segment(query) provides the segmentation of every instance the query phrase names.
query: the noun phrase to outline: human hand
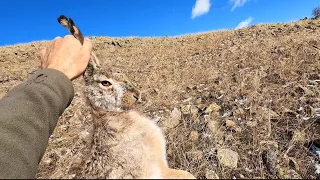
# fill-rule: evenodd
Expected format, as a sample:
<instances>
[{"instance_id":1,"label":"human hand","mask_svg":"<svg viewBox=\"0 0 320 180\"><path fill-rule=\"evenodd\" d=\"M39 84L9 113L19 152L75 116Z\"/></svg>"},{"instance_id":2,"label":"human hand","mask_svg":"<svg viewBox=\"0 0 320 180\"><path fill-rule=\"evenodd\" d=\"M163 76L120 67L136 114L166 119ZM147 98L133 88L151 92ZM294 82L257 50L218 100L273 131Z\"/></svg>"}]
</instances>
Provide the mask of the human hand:
<instances>
[{"instance_id":1,"label":"human hand","mask_svg":"<svg viewBox=\"0 0 320 180\"><path fill-rule=\"evenodd\" d=\"M89 61L92 48L92 44L89 39L85 39L83 45L77 39L71 35L68 35L63 38L57 37L51 42L49 44L46 48L41 51L41 68L50 68L55 69L62 72L71 80L72 80L80 76L85 70L87 66Z\"/></svg>"}]
</instances>

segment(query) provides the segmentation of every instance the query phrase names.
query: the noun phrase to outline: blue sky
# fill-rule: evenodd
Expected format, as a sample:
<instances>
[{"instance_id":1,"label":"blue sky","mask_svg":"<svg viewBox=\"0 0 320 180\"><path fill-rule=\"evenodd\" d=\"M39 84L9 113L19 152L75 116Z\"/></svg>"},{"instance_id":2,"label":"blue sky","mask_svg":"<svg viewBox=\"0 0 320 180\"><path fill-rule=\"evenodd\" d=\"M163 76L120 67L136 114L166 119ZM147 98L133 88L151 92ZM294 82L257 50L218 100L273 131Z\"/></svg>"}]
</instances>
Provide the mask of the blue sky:
<instances>
[{"instance_id":1,"label":"blue sky","mask_svg":"<svg viewBox=\"0 0 320 180\"><path fill-rule=\"evenodd\" d=\"M248 25L263 23L272 23L294 21L298 20L304 17L311 17L312 9L320 5L320 0L90 0L53 0L6 0L1 2L0 11L0 20L1 24L0 33L0 46L19 43L42 40L50 40L57 36L64 36L68 32L58 24L57 19L59 15L63 14L74 19L75 23L79 26L85 36L96 36L100 35L113 37L136 36L144 37L147 36L170 36L223 29L232 29L239 26L244 27Z\"/></svg>"}]
</instances>

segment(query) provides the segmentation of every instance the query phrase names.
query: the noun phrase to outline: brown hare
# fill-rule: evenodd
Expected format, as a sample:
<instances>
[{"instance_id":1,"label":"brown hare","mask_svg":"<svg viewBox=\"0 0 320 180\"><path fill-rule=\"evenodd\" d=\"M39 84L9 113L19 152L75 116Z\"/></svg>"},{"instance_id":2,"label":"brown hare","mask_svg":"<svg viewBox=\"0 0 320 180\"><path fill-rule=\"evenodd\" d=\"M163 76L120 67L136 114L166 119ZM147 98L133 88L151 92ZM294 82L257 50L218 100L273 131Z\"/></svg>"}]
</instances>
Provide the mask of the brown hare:
<instances>
[{"instance_id":1,"label":"brown hare","mask_svg":"<svg viewBox=\"0 0 320 180\"><path fill-rule=\"evenodd\" d=\"M156 179L165 178L190 178L195 179L195 177L188 172L169 168L166 159L166 142L163 134L160 128L150 119L133 110L129 110L132 105L141 99L140 92L123 73L115 72L107 72L101 68L98 58L92 53L91 59L84 75L85 87L85 93L92 109L94 126L88 146L90 150L83 164L82 174L77 178L158 178ZM84 37L71 19L63 15L58 18L59 23L68 29L70 33L78 39L82 44Z\"/></svg>"}]
</instances>

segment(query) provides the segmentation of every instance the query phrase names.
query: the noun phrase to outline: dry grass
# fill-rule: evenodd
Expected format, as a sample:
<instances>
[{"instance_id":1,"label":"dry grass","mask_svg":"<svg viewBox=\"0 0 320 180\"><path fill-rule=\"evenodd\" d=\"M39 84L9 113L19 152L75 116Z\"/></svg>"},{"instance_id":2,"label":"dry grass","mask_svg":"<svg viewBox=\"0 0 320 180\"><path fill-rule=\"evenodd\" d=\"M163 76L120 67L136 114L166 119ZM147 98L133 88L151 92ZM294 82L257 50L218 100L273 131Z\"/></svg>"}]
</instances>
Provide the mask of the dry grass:
<instances>
[{"instance_id":1,"label":"dry grass","mask_svg":"<svg viewBox=\"0 0 320 180\"><path fill-rule=\"evenodd\" d=\"M280 174L269 172L262 161L262 153L266 150L277 152L276 171L292 168L292 162L296 162L294 171L304 178L315 178L314 163L317 157L311 154L304 145L311 140L319 138L320 134L319 118L315 113L315 109L320 107L319 89L320 85L320 19L285 24L252 26L246 29L232 30L176 37L156 38L119 38L97 37L92 38L97 55L102 61L104 68L120 68L143 90L144 103L135 107L152 118L160 117L159 125L163 127L163 122L167 121L171 111L176 107L182 111L182 118L178 125L172 128L164 128L167 139L168 160L171 167L187 170L199 178L207 178L209 172L214 172L221 178L271 178L284 177ZM38 177L72 177L72 171L67 168L69 159L77 156L82 145L79 139L82 130L86 128L86 122L91 117L86 113L81 90L81 80L76 80L74 84L78 93L73 102L61 118L55 131L39 169ZM4 47L0 47L0 96L4 95L11 87L25 80L28 74L37 68L39 61L35 54L46 42L37 42L29 44ZM230 149L238 153L240 158L236 170L220 165L216 153L219 148ZM222 108L218 111L205 112L207 107L214 102ZM232 127L225 122L233 122Z\"/></svg>"}]
</instances>

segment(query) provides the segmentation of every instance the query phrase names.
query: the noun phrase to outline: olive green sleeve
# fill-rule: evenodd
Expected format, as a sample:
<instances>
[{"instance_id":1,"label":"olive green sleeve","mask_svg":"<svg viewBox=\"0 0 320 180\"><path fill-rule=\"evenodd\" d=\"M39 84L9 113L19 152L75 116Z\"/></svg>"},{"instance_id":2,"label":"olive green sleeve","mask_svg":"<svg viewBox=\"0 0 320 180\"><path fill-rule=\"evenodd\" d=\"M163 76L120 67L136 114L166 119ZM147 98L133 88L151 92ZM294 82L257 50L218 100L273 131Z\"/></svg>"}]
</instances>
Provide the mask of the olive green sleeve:
<instances>
[{"instance_id":1,"label":"olive green sleeve","mask_svg":"<svg viewBox=\"0 0 320 180\"><path fill-rule=\"evenodd\" d=\"M56 125L59 117L70 104L74 96L74 89L72 83L63 73L53 69L43 69L37 71L25 82L17 86L7 93L0 101L0 178L34 178L40 161L45 152L48 140Z\"/></svg>"}]
</instances>

